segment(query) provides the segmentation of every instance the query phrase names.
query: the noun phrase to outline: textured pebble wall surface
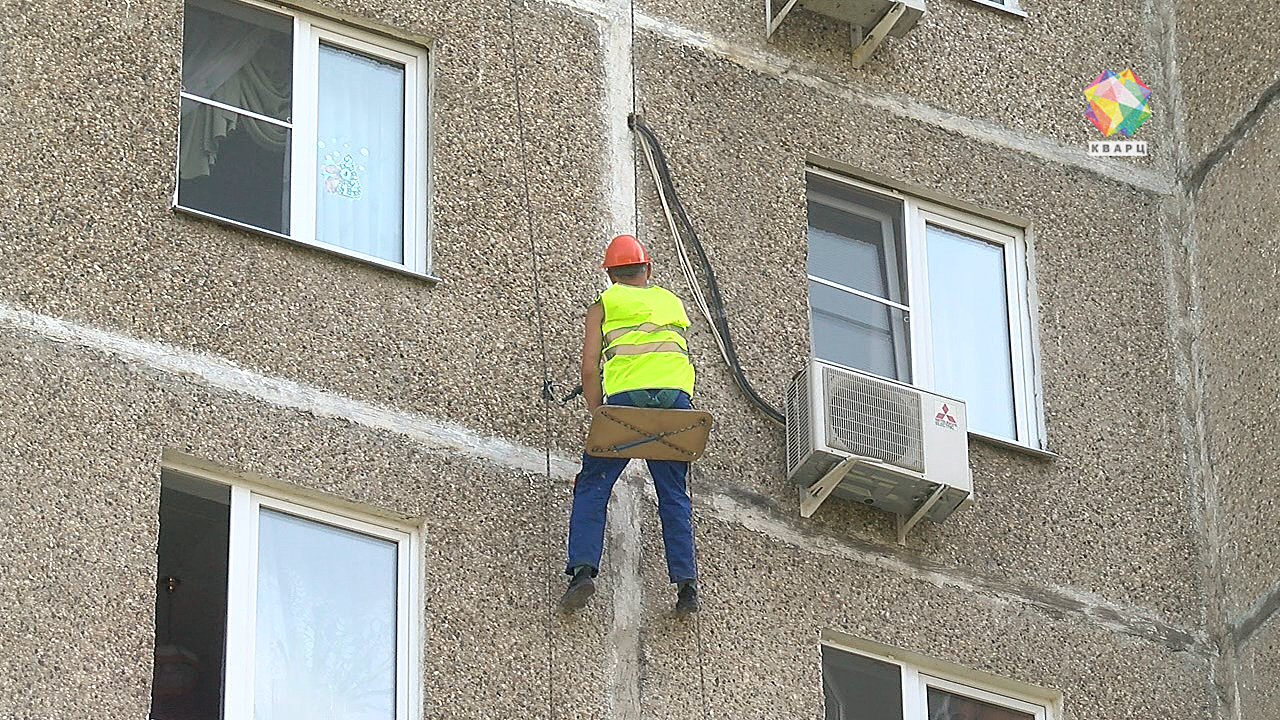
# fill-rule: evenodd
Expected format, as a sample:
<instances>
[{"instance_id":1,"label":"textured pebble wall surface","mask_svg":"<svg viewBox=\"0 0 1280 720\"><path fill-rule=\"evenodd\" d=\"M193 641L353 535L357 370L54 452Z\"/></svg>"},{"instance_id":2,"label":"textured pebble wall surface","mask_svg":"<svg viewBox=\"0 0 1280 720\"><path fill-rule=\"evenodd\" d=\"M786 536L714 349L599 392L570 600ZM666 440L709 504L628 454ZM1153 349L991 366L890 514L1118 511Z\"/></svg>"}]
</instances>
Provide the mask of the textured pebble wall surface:
<instances>
[{"instance_id":1,"label":"textured pebble wall surface","mask_svg":"<svg viewBox=\"0 0 1280 720\"><path fill-rule=\"evenodd\" d=\"M495 437L538 459L548 443L560 468L575 455L585 426L580 401L544 412L539 399L544 374L560 393L575 384L582 309L599 288L598 251L632 209L613 167L630 152L610 136L629 108L632 49L638 108L664 141L680 191L715 263L746 374L775 405L807 355L804 171L809 162L883 179L1024 224L1030 243L1049 460L977 440L970 447L978 503L941 525L924 524L898 549L891 516L833 498L810 521L798 518L796 491L783 477L782 435L734 389L701 318L690 336L700 375L698 404L716 413L717 429L695 479L706 608L699 625L672 619L651 496L628 478L611 508L612 527L597 601L577 617L552 615L569 501L568 480L479 461L470 447L438 448L410 434L329 417L109 352L90 350L0 326L0 575L1 636L0 716L141 718L150 675L159 456L171 448L327 498L419 519L425 541L424 689L426 718L556 718L815 717L821 701L817 633L830 627L1063 692L1067 718L1214 717L1198 498L1188 473L1170 324L1185 289L1169 279L1168 247L1182 238L1160 189L1172 186L1172 111L1157 81L1149 160L1090 164L1082 89L1103 67L1133 67L1145 79L1166 77L1160 2L1026 3L1026 20L964 0L938 0L911 36L889 40L862 70L848 67L845 30L800 10L766 46L758 2L640 3L632 48L626 5L570 0L516 5L524 124L517 123L506 4L333 0L324 11L422 42L432 53L431 270L438 283L174 213L172 195L182 23L178 0L0 1L0 139L9 158L0 192L0 304L234 363L240 368L406 417L456 423L477 446ZM1238 333L1260 309L1209 291L1246 282L1267 287L1265 179L1275 175L1268 132L1208 182L1200 204L1205 279L1208 405L1232 420L1211 423L1229 524L1223 535L1231 610L1243 611L1275 582L1276 557L1249 539L1274 528L1267 492L1244 467L1254 448L1232 445L1268 419L1265 393L1247 394L1235 376L1268 377L1248 361L1271 341ZM661 283L687 295L648 177L639 174L640 223ZM1188 79L1186 102L1256 89L1262 72L1252 65L1226 70L1238 92ZM1275 664L1267 625L1244 651L1254 679ZM1199 43L1182 43L1184 73L1213 61ZM1208 115L1190 114L1191 146L1214 134ZM1240 695L1268 709L1267 684L1255 679ZM1118 34L1089 20L1122 17L1131 31ZM526 161L533 233L522 212Z\"/></svg>"}]
</instances>

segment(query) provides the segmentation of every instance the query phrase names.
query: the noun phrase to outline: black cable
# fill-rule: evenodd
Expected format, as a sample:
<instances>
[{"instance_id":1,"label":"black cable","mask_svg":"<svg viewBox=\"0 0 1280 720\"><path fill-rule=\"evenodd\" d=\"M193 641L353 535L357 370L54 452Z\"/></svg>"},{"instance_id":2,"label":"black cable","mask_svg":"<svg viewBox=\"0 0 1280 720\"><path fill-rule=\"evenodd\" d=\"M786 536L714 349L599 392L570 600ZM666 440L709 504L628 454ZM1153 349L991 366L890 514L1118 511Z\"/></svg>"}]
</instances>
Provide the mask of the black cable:
<instances>
[{"instance_id":1,"label":"black cable","mask_svg":"<svg viewBox=\"0 0 1280 720\"><path fill-rule=\"evenodd\" d=\"M638 104L637 76L635 56L635 23L636 15L635 0L630 0L629 34L628 57L630 66L631 98L631 117L635 117L638 112L637 104ZM638 238L641 234L640 227L640 209L638 180L635 176L633 158L633 189L634 233Z\"/></svg>"},{"instance_id":2,"label":"black cable","mask_svg":"<svg viewBox=\"0 0 1280 720\"><path fill-rule=\"evenodd\" d=\"M654 132L634 113L629 119L629 125L652 151L659 180L658 192L666 197L677 222L677 230L693 249L707 289L707 297L711 312L711 320L723 343L730 370L737 385L754 405L769 418L785 426L785 416L758 394L744 374L731 335L726 312L715 274L705 250L674 185L665 154Z\"/></svg>"},{"instance_id":3,"label":"black cable","mask_svg":"<svg viewBox=\"0 0 1280 720\"><path fill-rule=\"evenodd\" d=\"M534 219L529 190L529 163L521 84L521 70L516 39L513 0L508 0L506 10L510 56L515 98L518 141L521 157L522 192L520 196L530 250L533 292L536 316L537 336L543 380L543 412L545 455L545 480L543 484L543 538L550 539L551 467L551 436L550 397L551 385L545 327L546 323L541 289L542 283L539 254L534 232ZM555 707L554 641L552 628L551 603L553 595L551 577L545 573L544 590L547 603L545 630L547 649L548 716L553 720L556 716Z\"/></svg>"}]
</instances>

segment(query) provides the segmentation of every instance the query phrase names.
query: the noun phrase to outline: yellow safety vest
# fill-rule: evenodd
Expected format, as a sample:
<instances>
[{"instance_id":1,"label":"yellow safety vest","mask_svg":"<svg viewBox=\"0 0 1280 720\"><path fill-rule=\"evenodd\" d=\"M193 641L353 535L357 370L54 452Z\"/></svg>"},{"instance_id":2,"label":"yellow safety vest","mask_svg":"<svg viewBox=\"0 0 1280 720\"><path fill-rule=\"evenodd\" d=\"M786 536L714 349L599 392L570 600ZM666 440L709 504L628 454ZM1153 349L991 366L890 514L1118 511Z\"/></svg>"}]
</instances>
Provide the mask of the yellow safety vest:
<instances>
[{"instance_id":1,"label":"yellow safety vest","mask_svg":"<svg viewBox=\"0 0 1280 720\"><path fill-rule=\"evenodd\" d=\"M653 285L642 287L616 283L601 293L597 300L603 307L603 391L606 396L625 391L644 389L679 389L693 396L694 368L690 361L684 331L690 323L680 299L668 290Z\"/></svg>"}]
</instances>

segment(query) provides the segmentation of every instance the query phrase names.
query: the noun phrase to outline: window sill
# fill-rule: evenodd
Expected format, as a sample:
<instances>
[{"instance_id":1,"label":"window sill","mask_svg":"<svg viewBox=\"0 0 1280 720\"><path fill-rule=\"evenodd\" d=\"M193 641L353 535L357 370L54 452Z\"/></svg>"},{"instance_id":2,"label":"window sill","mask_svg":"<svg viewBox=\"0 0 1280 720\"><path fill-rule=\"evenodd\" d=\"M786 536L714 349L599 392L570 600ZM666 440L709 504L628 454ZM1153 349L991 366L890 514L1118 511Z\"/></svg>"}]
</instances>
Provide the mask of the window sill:
<instances>
[{"instance_id":1,"label":"window sill","mask_svg":"<svg viewBox=\"0 0 1280 720\"><path fill-rule=\"evenodd\" d=\"M970 2L988 7L1025 19L1028 15L1025 11L1019 8L1002 4L993 0L970 0Z\"/></svg>"},{"instance_id":2,"label":"window sill","mask_svg":"<svg viewBox=\"0 0 1280 720\"><path fill-rule=\"evenodd\" d=\"M986 444L1011 450L1043 460L1050 461L1060 459L1061 456L1050 451L1025 445L1017 442L969 430L969 438Z\"/></svg>"},{"instance_id":3,"label":"window sill","mask_svg":"<svg viewBox=\"0 0 1280 720\"><path fill-rule=\"evenodd\" d=\"M285 241L370 265L427 282L431 287L441 283L442 279L436 276L414 270L383 260L351 251L335 246L303 240L231 220L200 211L174 204L170 207L175 213L212 222L262 236Z\"/></svg>"}]
</instances>

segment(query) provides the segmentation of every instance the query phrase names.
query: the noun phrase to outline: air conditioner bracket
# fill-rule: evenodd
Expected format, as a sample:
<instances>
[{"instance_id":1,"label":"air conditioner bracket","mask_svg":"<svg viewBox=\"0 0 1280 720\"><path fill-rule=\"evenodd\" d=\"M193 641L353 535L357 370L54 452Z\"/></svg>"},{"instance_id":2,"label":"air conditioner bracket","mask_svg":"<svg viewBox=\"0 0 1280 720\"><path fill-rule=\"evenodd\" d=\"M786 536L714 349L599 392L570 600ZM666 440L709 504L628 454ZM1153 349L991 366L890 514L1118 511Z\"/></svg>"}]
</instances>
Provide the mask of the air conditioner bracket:
<instances>
[{"instance_id":1,"label":"air conditioner bracket","mask_svg":"<svg viewBox=\"0 0 1280 720\"><path fill-rule=\"evenodd\" d=\"M899 545L905 545L906 536L926 515L947 489L947 485L939 484L932 492L909 517L902 515L897 515L897 529L898 541Z\"/></svg>"},{"instance_id":2,"label":"air conditioner bracket","mask_svg":"<svg viewBox=\"0 0 1280 720\"><path fill-rule=\"evenodd\" d=\"M887 36L898 21L907 12L907 5L903 2L895 2L881 19L864 36L860 28L856 28L853 37L852 62L854 67L861 67L875 50Z\"/></svg>"},{"instance_id":3,"label":"air conditioner bracket","mask_svg":"<svg viewBox=\"0 0 1280 720\"><path fill-rule=\"evenodd\" d=\"M767 19L766 20L766 40L768 40L795 6L799 0L788 0L779 12L775 15L773 12L773 0L766 0Z\"/></svg>"},{"instance_id":4,"label":"air conditioner bracket","mask_svg":"<svg viewBox=\"0 0 1280 720\"><path fill-rule=\"evenodd\" d=\"M800 488L800 507L801 517L810 518L830 495L854 466L869 459L861 456L851 456L842 461L807 488Z\"/></svg>"},{"instance_id":5,"label":"air conditioner bracket","mask_svg":"<svg viewBox=\"0 0 1280 720\"><path fill-rule=\"evenodd\" d=\"M851 56L854 67L859 67L864 63L887 36L902 17L906 14L908 7L906 3L901 1L893 3L881 18L868 30L859 25L851 25ZM775 15L773 0L766 0L766 41L770 40L783 21L795 7L799 0L788 0Z\"/></svg>"}]
</instances>

